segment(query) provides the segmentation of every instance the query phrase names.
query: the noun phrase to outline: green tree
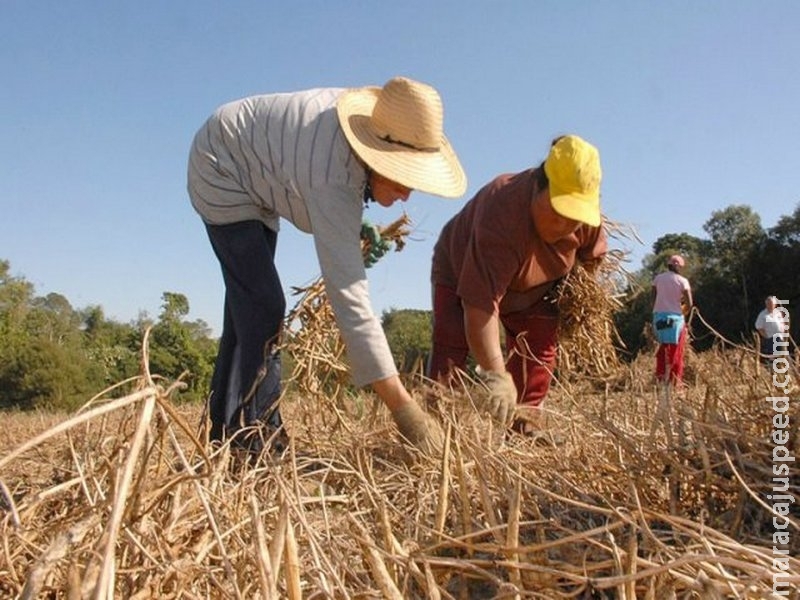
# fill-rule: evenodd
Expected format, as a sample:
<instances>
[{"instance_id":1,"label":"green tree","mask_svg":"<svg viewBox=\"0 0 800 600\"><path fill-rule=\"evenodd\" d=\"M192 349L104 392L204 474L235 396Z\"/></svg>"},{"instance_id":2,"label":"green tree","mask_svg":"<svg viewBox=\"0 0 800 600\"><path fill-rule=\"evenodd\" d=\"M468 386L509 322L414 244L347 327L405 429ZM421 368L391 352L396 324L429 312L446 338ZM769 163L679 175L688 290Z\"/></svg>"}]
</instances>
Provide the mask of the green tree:
<instances>
[{"instance_id":1,"label":"green tree","mask_svg":"<svg viewBox=\"0 0 800 600\"><path fill-rule=\"evenodd\" d=\"M24 365L21 361L21 357L26 349L27 339L25 328L25 320L29 310L34 290L33 285L21 278L12 276L10 272L10 262L1 259L0 264L0 407L10 407L19 402L28 402L31 396L20 389L20 382Z\"/></svg>"},{"instance_id":2,"label":"green tree","mask_svg":"<svg viewBox=\"0 0 800 600\"><path fill-rule=\"evenodd\" d=\"M402 369L409 370L415 366L418 360L423 359L430 352L432 331L430 311L411 309L392 309L382 314L382 324L396 364Z\"/></svg>"},{"instance_id":3,"label":"green tree","mask_svg":"<svg viewBox=\"0 0 800 600\"><path fill-rule=\"evenodd\" d=\"M33 286L22 278L11 277L9 263L3 260L0 264L0 407L15 406L25 408L47 407L73 408L82 403L92 386L93 369L83 349L79 327L80 319L64 296L53 293L43 297L35 297Z\"/></svg>"},{"instance_id":4,"label":"green tree","mask_svg":"<svg viewBox=\"0 0 800 600\"><path fill-rule=\"evenodd\" d=\"M747 205L732 205L724 209L712 212L711 218L703 225L704 231L709 235L711 252L706 266L713 270L715 275L735 286L742 285L742 280L752 252L765 238L765 233L761 225L760 217Z\"/></svg>"},{"instance_id":5,"label":"green tree","mask_svg":"<svg viewBox=\"0 0 800 600\"><path fill-rule=\"evenodd\" d=\"M765 242L753 253L749 281L752 285L753 310L751 315L753 322L758 311L763 308L763 299L768 295L774 295L789 302L787 307L793 316L790 320L790 332L795 340L800 339L800 310L792 310L800 307L800 279L797 274L800 263L800 204L798 204L792 214L782 216L774 227L768 230Z\"/></svg>"},{"instance_id":6,"label":"green tree","mask_svg":"<svg viewBox=\"0 0 800 600\"><path fill-rule=\"evenodd\" d=\"M752 327L753 311L758 302L751 298L753 286L750 277L754 269L754 258L766 239L766 234L761 225L760 217L747 205L732 205L722 210L713 212L710 219L702 227L709 234L710 242L708 255L700 270L695 272L693 282L695 300L698 308L708 321L712 321L716 333L736 342L742 341ZM705 336L706 330L701 327L697 334L708 340L708 344L701 344L701 350L713 341L714 336Z\"/></svg>"},{"instance_id":7,"label":"green tree","mask_svg":"<svg viewBox=\"0 0 800 600\"><path fill-rule=\"evenodd\" d=\"M653 245L653 253L646 256L643 261L644 268L652 278L658 273L666 269L669 257L675 254L681 255L687 262L688 272L693 272L702 264L709 252L711 242L686 233L666 234L657 239Z\"/></svg>"},{"instance_id":8,"label":"green tree","mask_svg":"<svg viewBox=\"0 0 800 600\"><path fill-rule=\"evenodd\" d=\"M8 360L0 377L0 388L4 391L0 396L0 407L4 408L72 410L86 402L93 393L87 373L89 364L85 357L73 349L46 339L36 338L29 338L16 348L16 354Z\"/></svg>"},{"instance_id":9,"label":"green tree","mask_svg":"<svg viewBox=\"0 0 800 600\"><path fill-rule=\"evenodd\" d=\"M622 352L624 358L633 358L641 349L646 342L646 333L645 328L649 326L652 314L652 294L651 290L652 274L649 268L643 268L631 275L625 294L627 299L623 307L614 314L615 326L624 345Z\"/></svg>"},{"instance_id":10,"label":"green tree","mask_svg":"<svg viewBox=\"0 0 800 600\"><path fill-rule=\"evenodd\" d=\"M213 367L217 345L207 324L200 320L192 322L185 319L189 311L189 300L182 294L164 292L161 316L155 323L143 312L136 323L122 324L106 318L100 305L75 310L67 298L57 292L36 297L34 287L22 277L11 276L9 261L0 260L0 407L73 409L103 390L139 374L144 330L152 326L150 342L150 371L173 380L187 370L189 390L183 398L199 398L205 396Z\"/></svg>"},{"instance_id":11,"label":"green tree","mask_svg":"<svg viewBox=\"0 0 800 600\"><path fill-rule=\"evenodd\" d=\"M34 286L22 278L10 275L10 263L5 260L0 260L0 353L19 342L20 336L24 334L24 328L25 318L30 308L34 292Z\"/></svg>"},{"instance_id":12,"label":"green tree","mask_svg":"<svg viewBox=\"0 0 800 600\"><path fill-rule=\"evenodd\" d=\"M106 319L102 306L88 306L80 312L85 348L88 356L97 371L97 386L104 388L135 376L140 373L141 349L141 337L138 329L129 324L124 324Z\"/></svg>"},{"instance_id":13,"label":"green tree","mask_svg":"<svg viewBox=\"0 0 800 600\"><path fill-rule=\"evenodd\" d=\"M76 313L65 296L55 293L51 293L46 296L33 298L28 316L28 322L27 326L29 334L38 337L45 339L57 344L64 344L72 340L78 334L78 330L81 320L80 315Z\"/></svg>"},{"instance_id":14,"label":"green tree","mask_svg":"<svg viewBox=\"0 0 800 600\"><path fill-rule=\"evenodd\" d=\"M216 352L216 343L208 338L210 330L204 321L187 322L183 319L189 312L189 302L185 295L172 292L165 292L162 296L162 311L158 320L152 328L150 337L149 362L151 372L173 380L186 373L184 379L189 389L183 394L186 399L203 399L207 394Z\"/></svg>"},{"instance_id":15,"label":"green tree","mask_svg":"<svg viewBox=\"0 0 800 600\"><path fill-rule=\"evenodd\" d=\"M799 202L794 211L791 215L785 215L781 217L776 225L768 231L769 238L777 244L785 248L796 250L800 245L800 204Z\"/></svg>"}]
</instances>

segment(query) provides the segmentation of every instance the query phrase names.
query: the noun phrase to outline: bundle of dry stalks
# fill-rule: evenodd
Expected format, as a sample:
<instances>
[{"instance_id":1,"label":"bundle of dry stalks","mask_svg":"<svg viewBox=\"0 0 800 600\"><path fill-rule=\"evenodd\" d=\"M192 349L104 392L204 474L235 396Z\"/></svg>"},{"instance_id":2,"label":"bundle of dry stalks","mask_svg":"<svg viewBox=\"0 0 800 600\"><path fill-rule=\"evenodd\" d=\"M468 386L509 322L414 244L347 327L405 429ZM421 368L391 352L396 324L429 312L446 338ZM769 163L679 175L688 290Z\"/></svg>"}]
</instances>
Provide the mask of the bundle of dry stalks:
<instances>
[{"instance_id":1,"label":"bundle of dry stalks","mask_svg":"<svg viewBox=\"0 0 800 600\"><path fill-rule=\"evenodd\" d=\"M498 431L459 394L441 396L437 405L449 439L443 457L417 456L401 445L386 411L371 420L343 414L348 426L335 431L318 418L316 429L306 430L300 423L314 421L325 405L307 398L286 401L283 413L293 440L288 455L247 468L228 445L213 449L197 438L200 408L180 411L170 401L174 389L143 375L137 392L115 399L111 389L76 415L22 443L2 447L0 465L3 494L0 565L1 597L138 598L623 598L773 598L772 511L765 499L771 484L769 376L740 367L738 355L708 353L692 359L692 382L684 398L674 398L659 412L650 377L652 356L629 368L628 388L611 396L555 390L547 408L565 442L559 447L541 446L531 439ZM789 515L791 542L780 581L791 597L800 591L800 521ZM795 393L790 418L797 423L800 401ZM800 496L796 470L787 492ZM790 447L798 449L796 428Z\"/></svg>"},{"instance_id":2,"label":"bundle of dry stalks","mask_svg":"<svg viewBox=\"0 0 800 600\"><path fill-rule=\"evenodd\" d=\"M288 314L284 326L282 349L292 356L294 366L290 380L302 394L317 398L340 399L348 382L348 368L345 358L345 347L334 318L333 311L325 291L324 279L320 278L307 287L293 288L293 293L301 297ZM387 226L378 228L381 238L394 244L395 251L402 251L410 231L410 219L405 214ZM365 257L370 249L368 240L362 240L362 252Z\"/></svg>"},{"instance_id":3,"label":"bundle of dry stalks","mask_svg":"<svg viewBox=\"0 0 800 600\"><path fill-rule=\"evenodd\" d=\"M619 249L610 249L604 258L589 270L578 262L558 286L555 300L559 309L559 336L558 367L562 378L575 374L585 377L605 379L618 372L621 366L619 359L618 350L623 344L615 326L614 315L622 306L623 290L628 277L624 264L627 259L627 253ZM633 228L604 219L603 226L609 238L639 240Z\"/></svg>"}]
</instances>

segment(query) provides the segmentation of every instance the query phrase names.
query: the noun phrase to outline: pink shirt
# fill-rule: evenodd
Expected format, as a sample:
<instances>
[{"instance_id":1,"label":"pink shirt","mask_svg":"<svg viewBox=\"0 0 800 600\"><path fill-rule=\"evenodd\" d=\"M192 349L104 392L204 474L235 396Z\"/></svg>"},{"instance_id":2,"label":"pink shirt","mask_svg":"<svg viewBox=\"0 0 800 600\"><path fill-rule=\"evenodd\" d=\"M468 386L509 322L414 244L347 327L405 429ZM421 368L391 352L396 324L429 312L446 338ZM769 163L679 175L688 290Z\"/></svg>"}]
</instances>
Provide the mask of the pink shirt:
<instances>
[{"instance_id":1,"label":"pink shirt","mask_svg":"<svg viewBox=\"0 0 800 600\"><path fill-rule=\"evenodd\" d=\"M688 280L684 277L671 271L666 271L657 275L653 281L653 286L656 290L656 298L652 312L681 313L681 300L683 291L690 292L690 285Z\"/></svg>"}]
</instances>

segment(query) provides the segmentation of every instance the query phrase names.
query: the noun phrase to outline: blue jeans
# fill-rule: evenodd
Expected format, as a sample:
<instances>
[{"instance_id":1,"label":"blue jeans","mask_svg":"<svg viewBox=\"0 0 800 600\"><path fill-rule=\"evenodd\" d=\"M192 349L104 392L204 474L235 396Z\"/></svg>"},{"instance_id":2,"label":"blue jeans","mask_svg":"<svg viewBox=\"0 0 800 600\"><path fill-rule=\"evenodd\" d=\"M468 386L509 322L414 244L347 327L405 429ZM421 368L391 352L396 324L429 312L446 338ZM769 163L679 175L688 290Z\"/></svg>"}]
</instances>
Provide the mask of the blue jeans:
<instances>
[{"instance_id":1,"label":"blue jeans","mask_svg":"<svg viewBox=\"0 0 800 600\"><path fill-rule=\"evenodd\" d=\"M282 423L279 411L271 409L281 392L281 369L279 353L275 350L283 321L286 303L281 284L274 262L277 234L258 221L245 221L226 225L205 225L213 249L220 263L225 286L224 320L211 386L209 412L212 423L211 438L220 440L244 427L265 423L279 428Z\"/></svg>"}]
</instances>

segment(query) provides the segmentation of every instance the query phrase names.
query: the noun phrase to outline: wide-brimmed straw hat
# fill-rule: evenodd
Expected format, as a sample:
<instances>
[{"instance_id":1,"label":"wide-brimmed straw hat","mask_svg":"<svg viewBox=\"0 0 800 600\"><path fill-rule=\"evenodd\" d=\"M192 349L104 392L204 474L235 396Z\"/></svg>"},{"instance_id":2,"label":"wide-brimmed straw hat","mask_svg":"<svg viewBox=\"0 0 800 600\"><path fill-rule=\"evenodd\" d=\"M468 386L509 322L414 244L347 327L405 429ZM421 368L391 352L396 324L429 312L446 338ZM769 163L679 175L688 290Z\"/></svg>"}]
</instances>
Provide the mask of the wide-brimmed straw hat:
<instances>
[{"instance_id":1,"label":"wide-brimmed straw hat","mask_svg":"<svg viewBox=\"0 0 800 600\"><path fill-rule=\"evenodd\" d=\"M595 227L601 224L600 197L600 186L602 173L598 151L592 144L575 135L564 135L552 145L544 166L548 178L551 202L554 210L563 216Z\"/></svg>"},{"instance_id":2,"label":"wide-brimmed straw hat","mask_svg":"<svg viewBox=\"0 0 800 600\"><path fill-rule=\"evenodd\" d=\"M397 77L390 80L382 87L366 87L347 90L338 98L337 111L340 124L348 141L355 152L372 170L387 178L408 188L444 197L453 198L461 196L467 188L466 176L456 154L443 132L443 108L439 94L433 87L407 78Z\"/></svg>"}]
</instances>

